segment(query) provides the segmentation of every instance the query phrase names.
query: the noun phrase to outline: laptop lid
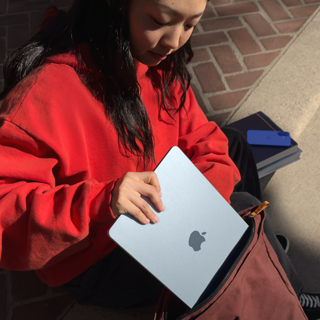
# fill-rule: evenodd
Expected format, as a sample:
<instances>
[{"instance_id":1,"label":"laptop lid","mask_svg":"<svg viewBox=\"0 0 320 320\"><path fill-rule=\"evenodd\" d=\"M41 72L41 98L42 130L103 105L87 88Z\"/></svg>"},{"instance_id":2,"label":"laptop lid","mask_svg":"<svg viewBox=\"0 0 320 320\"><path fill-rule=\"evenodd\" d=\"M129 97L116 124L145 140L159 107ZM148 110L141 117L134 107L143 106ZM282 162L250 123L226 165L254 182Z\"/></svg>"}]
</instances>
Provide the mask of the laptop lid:
<instances>
[{"instance_id":1,"label":"laptop lid","mask_svg":"<svg viewBox=\"0 0 320 320\"><path fill-rule=\"evenodd\" d=\"M243 220L178 147L172 147L155 170L161 187L162 201L166 209L159 214L148 201L151 208L159 218L159 223L143 225L129 215L121 215L110 229L109 236L121 247L144 267L164 285L191 308L196 304L200 297L247 229L248 225Z\"/></svg>"}]
</instances>

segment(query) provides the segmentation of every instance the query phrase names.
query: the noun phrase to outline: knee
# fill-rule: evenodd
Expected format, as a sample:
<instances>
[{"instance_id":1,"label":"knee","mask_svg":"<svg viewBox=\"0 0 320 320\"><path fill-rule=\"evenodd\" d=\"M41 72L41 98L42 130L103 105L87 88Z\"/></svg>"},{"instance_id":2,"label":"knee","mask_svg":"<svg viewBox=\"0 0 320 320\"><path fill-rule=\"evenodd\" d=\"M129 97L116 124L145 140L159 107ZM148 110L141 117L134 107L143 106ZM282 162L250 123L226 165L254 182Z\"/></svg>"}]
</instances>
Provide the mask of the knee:
<instances>
[{"instance_id":1,"label":"knee","mask_svg":"<svg viewBox=\"0 0 320 320\"><path fill-rule=\"evenodd\" d=\"M234 209L234 210L238 212L250 207L255 206L259 206L261 203L261 201L257 199L257 198L246 192L234 192L230 197L231 205Z\"/></svg>"},{"instance_id":2,"label":"knee","mask_svg":"<svg viewBox=\"0 0 320 320\"><path fill-rule=\"evenodd\" d=\"M230 143L234 144L238 144L242 145L243 144L247 144L247 141L245 136L238 130L233 128L225 127L221 128L221 129L228 139Z\"/></svg>"}]
</instances>

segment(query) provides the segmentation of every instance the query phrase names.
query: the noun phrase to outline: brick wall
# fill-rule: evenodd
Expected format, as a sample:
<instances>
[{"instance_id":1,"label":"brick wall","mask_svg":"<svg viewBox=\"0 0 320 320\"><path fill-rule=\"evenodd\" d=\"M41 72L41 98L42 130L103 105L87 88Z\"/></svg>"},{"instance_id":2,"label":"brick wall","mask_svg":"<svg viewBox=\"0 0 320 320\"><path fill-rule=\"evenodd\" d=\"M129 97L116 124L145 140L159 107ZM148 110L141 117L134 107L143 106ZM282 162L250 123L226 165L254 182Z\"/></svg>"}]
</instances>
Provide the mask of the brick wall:
<instances>
[{"instance_id":1,"label":"brick wall","mask_svg":"<svg viewBox=\"0 0 320 320\"><path fill-rule=\"evenodd\" d=\"M62 9L67 9L73 1L71 0L0 0L0 90L3 86L3 66L4 60L8 53L22 45L26 41L34 34L45 11L51 4L53 4Z\"/></svg>"}]
</instances>

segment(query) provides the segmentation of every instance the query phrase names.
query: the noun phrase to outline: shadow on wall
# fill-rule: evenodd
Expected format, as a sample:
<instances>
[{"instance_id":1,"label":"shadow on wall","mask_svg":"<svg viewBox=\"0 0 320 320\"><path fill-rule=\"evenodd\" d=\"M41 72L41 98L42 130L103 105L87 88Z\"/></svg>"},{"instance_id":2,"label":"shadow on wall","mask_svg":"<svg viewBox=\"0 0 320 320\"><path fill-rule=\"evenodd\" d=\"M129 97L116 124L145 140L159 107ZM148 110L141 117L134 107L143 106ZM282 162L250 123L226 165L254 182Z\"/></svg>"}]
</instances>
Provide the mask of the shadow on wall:
<instances>
[{"instance_id":1,"label":"shadow on wall","mask_svg":"<svg viewBox=\"0 0 320 320\"><path fill-rule=\"evenodd\" d=\"M0 90L2 92L4 83L3 66L4 61L8 54L19 47L34 35L45 12L52 3L60 9L66 10L71 6L74 1L72 0L51 0L25 1L0 0Z\"/></svg>"}]
</instances>

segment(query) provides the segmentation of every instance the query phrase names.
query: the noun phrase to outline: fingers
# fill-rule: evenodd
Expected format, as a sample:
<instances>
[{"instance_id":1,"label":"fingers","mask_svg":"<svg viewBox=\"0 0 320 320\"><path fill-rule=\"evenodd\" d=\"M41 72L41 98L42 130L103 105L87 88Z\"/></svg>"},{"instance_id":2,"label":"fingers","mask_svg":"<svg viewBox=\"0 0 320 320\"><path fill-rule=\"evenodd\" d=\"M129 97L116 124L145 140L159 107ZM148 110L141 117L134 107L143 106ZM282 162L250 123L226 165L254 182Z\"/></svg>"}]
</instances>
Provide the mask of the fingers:
<instances>
[{"instance_id":1,"label":"fingers","mask_svg":"<svg viewBox=\"0 0 320 320\"><path fill-rule=\"evenodd\" d=\"M149 198L157 210L161 212L165 210L164 206L161 199L161 191L159 183L156 174L153 172L143 172L143 173L142 177L145 178L141 183L137 185L137 189L136 190L142 195ZM149 175L144 175L147 174Z\"/></svg>"},{"instance_id":2,"label":"fingers","mask_svg":"<svg viewBox=\"0 0 320 320\"><path fill-rule=\"evenodd\" d=\"M121 212L121 214L126 213L130 214L132 216L141 223L143 224L147 224L150 222L157 223L159 220L156 216L150 209L149 206L148 209L142 204L138 205L134 204L135 203L131 201L127 201L127 203L125 203L120 200L119 203L126 210L123 212ZM143 202L144 201L147 206L148 206L147 204L144 200L140 198Z\"/></svg>"},{"instance_id":3,"label":"fingers","mask_svg":"<svg viewBox=\"0 0 320 320\"><path fill-rule=\"evenodd\" d=\"M156 223L160 220L159 219L156 215L150 208L148 204L144 199L139 196L140 197L134 197L131 201L135 208L134 209L133 214L137 220L138 220L143 223L148 223L151 221L152 223Z\"/></svg>"},{"instance_id":4,"label":"fingers","mask_svg":"<svg viewBox=\"0 0 320 320\"><path fill-rule=\"evenodd\" d=\"M127 213L135 217L140 222L144 224L151 222L156 223L160 220L158 218L150 208L148 204L141 196L149 197L155 207L159 211L163 211L165 209L161 200L161 191L158 179L154 172L140 172L142 173L128 172L120 179L119 179L115 185L112 196L111 206L115 216L119 216L120 214Z\"/></svg>"},{"instance_id":5,"label":"fingers","mask_svg":"<svg viewBox=\"0 0 320 320\"><path fill-rule=\"evenodd\" d=\"M161 190L159 182L157 176L155 172L142 172L141 175L142 178L145 183L150 185L153 186L160 195L161 197Z\"/></svg>"}]
</instances>

